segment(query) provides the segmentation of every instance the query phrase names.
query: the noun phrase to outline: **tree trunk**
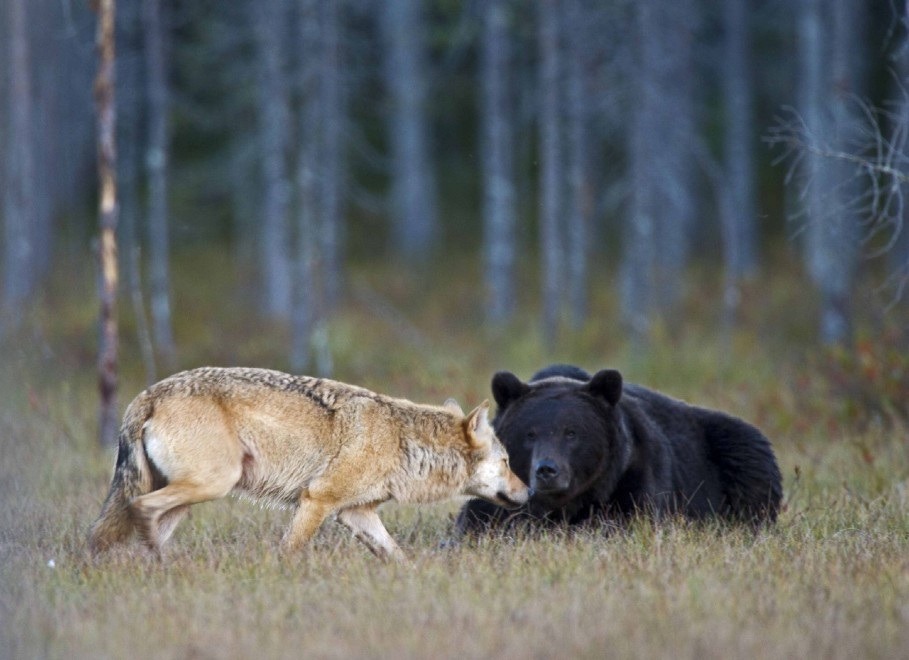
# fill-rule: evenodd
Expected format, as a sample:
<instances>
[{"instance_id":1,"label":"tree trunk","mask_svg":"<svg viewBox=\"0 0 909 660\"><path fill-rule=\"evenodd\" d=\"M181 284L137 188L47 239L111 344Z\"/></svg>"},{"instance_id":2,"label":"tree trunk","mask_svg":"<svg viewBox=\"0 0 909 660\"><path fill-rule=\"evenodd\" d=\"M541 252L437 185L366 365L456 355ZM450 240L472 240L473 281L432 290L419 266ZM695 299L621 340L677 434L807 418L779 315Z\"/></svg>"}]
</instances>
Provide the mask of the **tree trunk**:
<instances>
[{"instance_id":1,"label":"tree trunk","mask_svg":"<svg viewBox=\"0 0 909 660\"><path fill-rule=\"evenodd\" d=\"M321 47L320 36L319 0L300 0L299 72L299 93L301 98L298 145L297 184L297 247L295 255L295 295L292 325L291 366L297 372L308 371L312 361L314 330L322 307L320 279L317 274L320 254L318 175L321 122L319 84L319 68Z\"/></svg>"},{"instance_id":2,"label":"tree trunk","mask_svg":"<svg viewBox=\"0 0 909 660\"><path fill-rule=\"evenodd\" d=\"M667 319L674 314L680 300L696 206L695 182L693 178L697 136L692 87L692 28L696 14L691 0L643 0L635 5L638 46L635 98L631 120L629 154L631 173L630 223L622 271L624 320L637 340L643 340L650 332L656 311Z\"/></svg>"},{"instance_id":3,"label":"tree trunk","mask_svg":"<svg viewBox=\"0 0 909 660\"><path fill-rule=\"evenodd\" d=\"M545 345L550 349L554 346L560 313L563 282L563 251L560 221L563 212L562 191L562 152L559 105L560 99L560 52L558 4L553 0L542 0L538 5L538 44L540 52L539 82L540 108L539 122L540 144L540 239L543 309L543 335Z\"/></svg>"},{"instance_id":4,"label":"tree trunk","mask_svg":"<svg viewBox=\"0 0 909 660\"><path fill-rule=\"evenodd\" d=\"M10 128L7 134L9 141L5 150L6 176L4 195L4 226L3 321L0 325L12 324L19 312L19 308L32 292L36 284L32 230L36 219L34 179L33 108L33 88L27 12L29 8L27 0L8 0L6 5L10 76L10 93L8 107L10 114Z\"/></svg>"},{"instance_id":5,"label":"tree trunk","mask_svg":"<svg viewBox=\"0 0 909 660\"><path fill-rule=\"evenodd\" d=\"M390 140L392 168L391 197L394 221L392 226L393 244L396 250L407 258L426 263L431 250L438 238L436 191L429 141L429 124L426 112L427 81L426 72L427 66L423 38L425 27L421 14L422 3L418 0L397 0L380 6L386 54L386 81L390 94Z\"/></svg>"},{"instance_id":6,"label":"tree trunk","mask_svg":"<svg viewBox=\"0 0 909 660\"><path fill-rule=\"evenodd\" d=\"M748 0L726 0L724 7L724 26L725 30L723 84L726 118L724 140L726 180L722 194L726 197L720 210L725 273L724 312L727 327L733 324L741 300L740 283L743 278L753 274L756 268L756 220L753 135L754 120L753 103L753 87L750 63L751 42L748 18Z\"/></svg>"},{"instance_id":7,"label":"tree trunk","mask_svg":"<svg viewBox=\"0 0 909 660\"><path fill-rule=\"evenodd\" d=\"M571 60L564 73L567 128L567 145L566 156L568 179L568 197L566 227L566 263L568 303L572 326L577 330L587 317L587 293L589 232L593 203L590 176L591 161L589 152L591 136L589 128L588 115L591 102L591 93L586 87L588 71L592 67L591 52L594 43L590 38L588 23L591 17L582 0L569 0L563 3L563 34L572 36L564 47Z\"/></svg>"},{"instance_id":8,"label":"tree trunk","mask_svg":"<svg viewBox=\"0 0 909 660\"><path fill-rule=\"evenodd\" d=\"M888 254L888 265L890 273L888 277L889 288L894 292L893 300L901 303L904 308L909 308L909 204L903 203L893 219L893 244ZM895 49L895 66L897 71L894 96L900 98L897 118L891 131L901 131L901 136L893 135L891 139L895 142L901 139L904 146L907 142L905 135L909 130L909 98L906 90L909 90L909 25L909 0L905 0L895 7L896 19L902 23L904 30L904 36Z\"/></svg>"},{"instance_id":9,"label":"tree trunk","mask_svg":"<svg viewBox=\"0 0 909 660\"><path fill-rule=\"evenodd\" d=\"M849 0L839 0L831 5L820 0L802 0L799 28L802 90L801 111L808 130L809 151L806 155L806 257L809 274L820 292L820 339L827 344L848 343L852 334L850 301L857 258L858 239L856 219L850 207L851 201L860 197L849 180L853 177L840 163L812 152L828 150L847 151L855 128L849 108L855 79L849 53L854 45L854 31L859 18Z\"/></svg>"},{"instance_id":10,"label":"tree trunk","mask_svg":"<svg viewBox=\"0 0 909 660\"><path fill-rule=\"evenodd\" d=\"M140 219L139 162L141 151L140 128L144 98L142 90L141 10L136 3L128 2L117 8L117 32L115 36L117 46L116 67L118 207L118 245L125 289L131 300L136 324L137 338L145 370L146 381L149 385L158 379L153 344L150 334L141 283Z\"/></svg>"},{"instance_id":11,"label":"tree trunk","mask_svg":"<svg viewBox=\"0 0 909 660\"><path fill-rule=\"evenodd\" d=\"M101 445L114 447L117 442L118 421L117 399L117 369L118 331L116 307L118 280L117 247L116 241L117 215L115 79L115 0L98 0L97 46L99 58L98 70L94 88L97 114L98 142L98 170L100 187L99 204L100 245L99 253L101 278L100 283L100 342L98 364L100 399L99 434Z\"/></svg>"},{"instance_id":12,"label":"tree trunk","mask_svg":"<svg viewBox=\"0 0 909 660\"><path fill-rule=\"evenodd\" d=\"M291 307L291 272L288 248L289 232L290 187L285 149L290 140L290 119L289 96L284 69L283 29L287 18L286 6L283 0L271 0L252 5L260 66L258 102L262 149L263 192L261 258L264 280L264 312L274 318L289 319Z\"/></svg>"},{"instance_id":13,"label":"tree trunk","mask_svg":"<svg viewBox=\"0 0 909 660\"><path fill-rule=\"evenodd\" d=\"M657 221L655 203L651 193L655 166L659 149L658 138L651 134L657 129L659 121L655 107L661 102L661 91L654 74L652 41L661 39L659 33L653 34L653 23L660 20L653 5L653 0L642 0L635 8L635 33L638 44L638 61L634 107L630 119L628 148L630 168L629 183L630 187L629 218L625 238L624 256L621 266L621 282L622 318L633 339L638 342L644 341L650 333L653 313L656 306L654 271L656 267L655 235Z\"/></svg>"},{"instance_id":14,"label":"tree trunk","mask_svg":"<svg viewBox=\"0 0 909 660\"><path fill-rule=\"evenodd\" d=\"M320 195L321 199L320 219L321 223L320 239L325 313L327 314L336 307L340 300L343 285L342 252L343 235L342 194L344 186L342 162L344 126L346 121L345 105L342 93L342 78L340 27L340 2L319 2L322 43L319 53L320 71L320 94L322 116L320 136L323 142L321 153Z\"/></svg>"},{"instance_id":15,"label":"tree trunk","mask_svg":"<svg viewBox=\"0 0 909 660\"><path fill-rule=\"evenodd\" d=\"M143 0L143 18L145 37L148 108L148 143L146 157L146 165L148 172L148 205L149 261L153 334L158 352L163 363L170 369L176 365L176 352L172 328L169 269L168 188L169 133L167 80L165 50L165 38L162 14L161 0Z\"/></svg>"},{"instance_id":16,"label":"tree trunk","mask_svg":"<svg viewBox=\"0 0 909 660\"><path fill-rule=\"evenodd\" d=\"M511 50L506 0L490 0L483 7L483 37L481 57L482 97L481 119L482 125L482 151L484 195L483 203L485 276L488 293L487 318L492 325L500 325L509 319L514 309L515 226L514 135L509 118L513 113L509 111L510 64Z\"/></svg>"}]
</instances>

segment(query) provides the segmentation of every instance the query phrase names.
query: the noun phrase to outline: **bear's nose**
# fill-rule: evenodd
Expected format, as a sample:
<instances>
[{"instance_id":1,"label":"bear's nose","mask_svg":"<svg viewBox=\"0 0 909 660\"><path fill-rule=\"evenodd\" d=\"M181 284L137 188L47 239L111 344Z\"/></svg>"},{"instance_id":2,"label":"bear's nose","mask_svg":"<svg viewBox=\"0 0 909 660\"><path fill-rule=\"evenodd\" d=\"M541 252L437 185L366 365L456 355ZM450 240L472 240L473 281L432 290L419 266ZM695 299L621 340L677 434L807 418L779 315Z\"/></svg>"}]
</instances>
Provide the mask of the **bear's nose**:
<instances>
[{"instance_id":1,"label":"bear's nose","mask_svg":"<svg viewBox=\"0 0 909 660\"><path fill-rule=\"evenodd\" d=\"M538 462L535 472L537 479L544 482L551 481L557 477L559 472L558 466L551 459L543 459Z\"/></svg>"}]
</instances>

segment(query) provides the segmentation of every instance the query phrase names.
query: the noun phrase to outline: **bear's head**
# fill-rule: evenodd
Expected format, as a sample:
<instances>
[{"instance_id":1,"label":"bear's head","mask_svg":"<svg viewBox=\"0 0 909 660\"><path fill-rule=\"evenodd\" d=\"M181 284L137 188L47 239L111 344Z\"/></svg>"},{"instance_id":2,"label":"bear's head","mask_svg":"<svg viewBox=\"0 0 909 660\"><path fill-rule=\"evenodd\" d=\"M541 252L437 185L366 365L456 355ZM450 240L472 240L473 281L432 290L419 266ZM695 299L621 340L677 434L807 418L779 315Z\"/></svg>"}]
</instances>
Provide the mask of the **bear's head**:
<instances>
[{"instance_id":1,"label":"bear's head","mask_svg":"<svg viewBox=\"0 0 909 660\"><path fill-rule=\"evenodd\" d=\"M563 375L557 370L555 375L524 383L513 374L505 371L496 373L492 381L492 392L499 409L492 425L509 453L512 470L531 487L534 493L530 504L550 510L564 507L604 481L614 483L628 464L630 449L619 431L619 417L616 407L622 395L622 376L617 370L601 370L588 380L583 380L572 373Z\"/></svg>"}]
</instances>

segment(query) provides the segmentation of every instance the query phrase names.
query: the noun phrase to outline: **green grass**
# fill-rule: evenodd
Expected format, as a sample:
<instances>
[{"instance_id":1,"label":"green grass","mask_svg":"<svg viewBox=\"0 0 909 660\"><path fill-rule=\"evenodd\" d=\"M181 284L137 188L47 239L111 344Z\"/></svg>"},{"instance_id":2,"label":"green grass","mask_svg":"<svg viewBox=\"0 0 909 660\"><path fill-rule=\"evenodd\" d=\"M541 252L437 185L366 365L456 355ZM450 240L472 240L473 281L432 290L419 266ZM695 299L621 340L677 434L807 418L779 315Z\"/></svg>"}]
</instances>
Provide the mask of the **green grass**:
<instances>
[{"instance_id":1,"label":"green grass","mask_svg":"<svg viewBox=\"0 0 909 660\"><path fill-rule=\"evenodd\" d=\"M387 505L380 515L414 564L410 568L381 564L336 523L327 523L307 551L291 559L278 554L278 542L290 514L235 499L197 506L176 533L161 564L134 548L93 561L86 553L85 534L108 488L114 454L95 445L94 328L84 303L51 289L21 333L4 346L0 396L0 658L252 658L345 657L450 658L756 657L879 658L909 657L909 433L904 426L852 414L828 393L820 352L794 347L785 334L808 323L798 302L784 302L725 342L695 322L661 339L644 355L617 339L615 323L589 322L554 355L542 349L529 309L507 333L492 335L481 327L474 284L443 274L442 295L432 296L398 271L354 272L426 337L428 345L409 346L391 322L378 321L354 301L345 307L331 329L339 377L396 395L434 402L454 394L467 407L488 396L488 377L498 368L511 368L524 378L549 359L574 360L589 368L617 366L635 380L706 405L724 408L758 423L772 439L784 474L786 501L778 526L756 533L676 520L655 525L643 519L621 533L560 532L482 539L444 550L457 504L419 508ZM239 363L283 367L284 328L264 326L226 303L230 283L177 300L182 365ZM129 337L125 337L122 407L142 385L142 375ZM754 302L788 299L788 282L770 280ZM600 319L614 318L614 300L598 291L593 313ZM690 319L710 313L693 302ZM224 264L209 254L212 270Z\"/></svg>"}]
</instances>

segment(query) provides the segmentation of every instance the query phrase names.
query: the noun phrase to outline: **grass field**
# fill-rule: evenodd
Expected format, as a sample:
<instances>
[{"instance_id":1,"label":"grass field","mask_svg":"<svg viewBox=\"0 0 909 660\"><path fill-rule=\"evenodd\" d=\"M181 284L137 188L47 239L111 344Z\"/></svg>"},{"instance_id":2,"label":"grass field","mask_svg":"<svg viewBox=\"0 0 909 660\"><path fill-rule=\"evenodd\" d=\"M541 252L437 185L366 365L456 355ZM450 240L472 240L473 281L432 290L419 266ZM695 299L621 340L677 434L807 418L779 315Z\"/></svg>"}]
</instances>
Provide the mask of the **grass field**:
<instances>
[{"instance_id":1,"label":"grass field","mask_svg":"<svg viewBox=\"0 0 909 660\"><path fill-rule=\"evenodd\" d=\"M757 423L773 441L784 475L785 509L777 526L757 533L670 521L657 526L643 520L612 536L589 531L487 539L443 550L457 504L418 508L386 505L381 516L415 566L382 565L336 523L327 523L307 552L289 559L278 554L278 541L290 514L234 499L198 506L178 530L163 564L136 552L116 552L95 563L86 555L85 534L108 488L114 453L95 446L94 307L66 298L64 284L54 285L20 337L7 340L0 377L0 658L373 658L738 657L909 658L909 431L892 413L901 393L899 376L863 389L849 378L852 362L827 352L797 348L811 320L790 287L769 284L751 292L759 309L739 333L724 340L694 323L659 339L645 354L617 339L615 323L590 322L555 355L544 352L534 331L513 328L503 337L482 332L469 283L453 283L444 295L416 308L406 302L419 294L405 278L390 272L352 280L407 316L379 319L362 303L351 302L331 328L338 377L414 400L438 402L451 394L469 406L488 396L488 377L498 368L511 368L524 378L550 358L622 369L628 378L702 404L723 408ZM211 363L282 367L282 328L264 328L212 296L178 294L178 309L193 310L177 333L183 367ZM127 319L124 344L123 406L143 385ZM899 366L875 342L866 347L868 378ZM610 299L594 300L594 316L614 319Z\"/></svg>"}]
</instances>

